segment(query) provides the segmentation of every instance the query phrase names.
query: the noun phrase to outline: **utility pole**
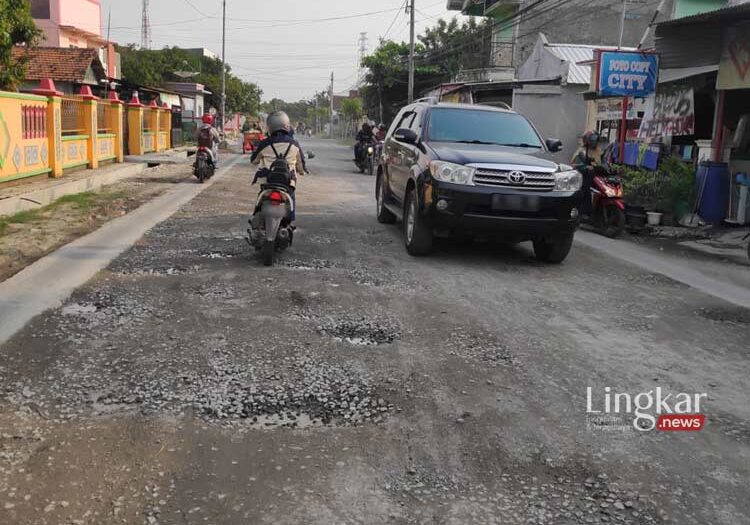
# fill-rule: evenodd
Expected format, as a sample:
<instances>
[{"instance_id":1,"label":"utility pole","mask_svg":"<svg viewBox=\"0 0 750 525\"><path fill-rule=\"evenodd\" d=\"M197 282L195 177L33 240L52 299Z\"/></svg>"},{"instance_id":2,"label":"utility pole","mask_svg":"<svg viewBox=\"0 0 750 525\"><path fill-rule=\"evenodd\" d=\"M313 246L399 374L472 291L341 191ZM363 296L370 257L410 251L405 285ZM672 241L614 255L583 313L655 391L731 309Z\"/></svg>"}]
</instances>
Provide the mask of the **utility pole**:
<instances>
[{"instance_id":1,"label":"utility pole","mask_svg":"<svg viewBox=\"0 0 750 525\"><path fill-rule=\"evenodd\" d=\"M330 128L329 133L331 138L333 138L333 123L334 101L334 72L331 73L330 96L329 94L330 102L330 122L329 124Z\"/></svg>"},{"instance_id":2,"label":"utility pole","mask_svg":"<svg viewBox=\"0 0 750 525\"><path fill-rule=\"evenodd\" d=\"M224 129L226 104L226 30L226 0L223 0L222 38L222 67L221 90L221 121L220 128L223 133Z\"/></svg>"},{"instance_id":3,"label":"utility pole","mask_svg":"<svg viewBox=\"0 0 750 525\"><path fill-rule=\"evenodd\" d=\"M410 5L409 9L410 13L410 39L409 62L408 96L408 102L412 103L414 99L415 69L415 0L410 0Z\"/></svg>"},{"instance_id":4,"label":"utility pole","mask_svg":"<svg viewBox=\"0 0 750 525\"><path fill-rule=\"evenodd\" d=\"M621 18L620 25L618 45L618 48L621 48L623 43L624 31L627 9L627 0L623 0L623 5Z\"/></svg>"}]
</instances>

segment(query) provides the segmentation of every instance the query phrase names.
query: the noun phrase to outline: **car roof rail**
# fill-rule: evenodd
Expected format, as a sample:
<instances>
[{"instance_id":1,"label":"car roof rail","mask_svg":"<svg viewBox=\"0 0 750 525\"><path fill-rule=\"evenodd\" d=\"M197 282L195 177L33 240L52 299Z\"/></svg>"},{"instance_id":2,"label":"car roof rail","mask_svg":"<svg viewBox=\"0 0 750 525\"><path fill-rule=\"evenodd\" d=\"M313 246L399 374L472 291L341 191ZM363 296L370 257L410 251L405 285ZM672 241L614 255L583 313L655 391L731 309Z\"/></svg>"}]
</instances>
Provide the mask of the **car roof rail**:
<instances>
[{"instance_id":1,"label":"car roof rail","mask_svg":"<svg viewBox=\"0 0 750 525\"><path fill-rule=\"evenodd\" d=\"M432 96L430 97L426 97L420 98L414 101L416 103L428 103L432 105L436 105L439 101L437 97Z\"/></svg>"}]
</instances>

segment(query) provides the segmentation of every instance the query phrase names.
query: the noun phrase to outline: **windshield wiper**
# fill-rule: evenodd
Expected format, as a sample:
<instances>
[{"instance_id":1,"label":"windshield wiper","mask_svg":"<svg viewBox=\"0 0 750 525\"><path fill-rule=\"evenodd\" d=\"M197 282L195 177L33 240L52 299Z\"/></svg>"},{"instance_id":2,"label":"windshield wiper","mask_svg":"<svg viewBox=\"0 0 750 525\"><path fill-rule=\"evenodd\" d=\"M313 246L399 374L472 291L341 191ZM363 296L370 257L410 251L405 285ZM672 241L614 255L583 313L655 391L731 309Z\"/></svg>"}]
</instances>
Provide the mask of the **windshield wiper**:
<instances>
[{"instance_id":1,"label":"windshield wiper","mask_svg":"<svg viewBox=\"0 0 750 525\"><path fill-rule=\"evenodd\" d=\"M508 147L530 148L542 149L542 145L537 145L526 143L517 143L515 144L498 144L500 145Z\"/></svg>"},{"instance_id":2,"label":"windshield wiper","mask_svg":"<svg viewBox=\"0 0 750 525\"><path fill-rule=\"evenodd\" d=\"M489 142L477 140L461 140L455 142L458 143L471 144L490 145L502 145L494 142Z\"/></svg>"}]
</instances>

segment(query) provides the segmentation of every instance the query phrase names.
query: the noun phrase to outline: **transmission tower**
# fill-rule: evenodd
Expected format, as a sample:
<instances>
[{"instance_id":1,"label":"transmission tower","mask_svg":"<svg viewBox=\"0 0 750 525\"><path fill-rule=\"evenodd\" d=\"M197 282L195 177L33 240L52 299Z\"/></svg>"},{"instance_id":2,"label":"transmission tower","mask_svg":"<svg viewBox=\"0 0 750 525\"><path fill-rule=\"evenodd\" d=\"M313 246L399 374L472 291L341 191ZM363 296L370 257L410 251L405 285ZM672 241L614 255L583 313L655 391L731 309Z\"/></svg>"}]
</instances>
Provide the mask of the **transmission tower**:
<instances>
[{"instance_id":1,"label":"transmission tower","mask_svg":"<svg viewBox=\"0 0 750 525\"><path fill-rule=\"evenodd\" d=\"M362 84L366 73L366 68L362 64L363 60L367 57L368 53L368 41L367 32L361 32L360 37L358 41L358 55L359 59L358 64L358 73L357 71L358 84Z\"/></svg>"},{"instance_id":2,"label":"transmission tower","mask_svg":"<svg viewBox=\"0 0 750 525\"><path fill-rule=\"evenodd\" d=\"M142 17L141 40L141 49L151 49L151 29L149 15L149 0L142 0Z\"/></svg>"}]
</instances>

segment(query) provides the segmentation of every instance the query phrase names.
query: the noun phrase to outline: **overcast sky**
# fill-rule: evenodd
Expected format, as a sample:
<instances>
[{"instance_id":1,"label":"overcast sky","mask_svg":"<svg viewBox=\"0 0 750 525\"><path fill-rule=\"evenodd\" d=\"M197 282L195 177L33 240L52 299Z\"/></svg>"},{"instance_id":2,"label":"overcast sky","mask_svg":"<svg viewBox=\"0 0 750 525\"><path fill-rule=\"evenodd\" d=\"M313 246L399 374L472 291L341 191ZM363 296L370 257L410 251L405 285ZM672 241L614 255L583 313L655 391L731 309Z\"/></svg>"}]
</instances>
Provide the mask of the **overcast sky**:
<instances>
[{"instance_id":1,"label":"overcast sky","mask_svg":"<svg viewBox=\"0 0 750 525\"><path fill-rule=\"evenodd\" d=\"M275 97L291 100L311 97L314 93L327 87L331 71L336 72L335 92L345 92L355 84L357 77L357 43L360 32L367 32L371 51L377 46L378 39L385 35L396 40L409 40L408 17L402 8L405 0L227 0L227 61L238 76L261 85L266 100ZM151 0L150 16L153 48L168 46L205 47L221 53L221 0ZM111 39L121 44L140 43L141 11L139 1L102 0L103 32L106 36L108 15L111 8ZM447 0L416 0L417 32L435 23L438 18L454 16L446 10ZM340 18L336 20L320 20L327 18Z\"/></svg>"}]
</instances>

